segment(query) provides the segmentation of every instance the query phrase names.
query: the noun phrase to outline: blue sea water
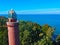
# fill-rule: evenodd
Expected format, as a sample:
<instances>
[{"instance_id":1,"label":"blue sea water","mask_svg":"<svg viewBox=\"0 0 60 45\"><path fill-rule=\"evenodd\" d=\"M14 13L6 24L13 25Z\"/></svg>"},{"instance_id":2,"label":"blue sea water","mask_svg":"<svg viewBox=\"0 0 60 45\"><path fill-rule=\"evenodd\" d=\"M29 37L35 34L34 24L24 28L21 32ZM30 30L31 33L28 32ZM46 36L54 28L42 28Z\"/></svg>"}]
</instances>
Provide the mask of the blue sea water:
<instances>
[{"instance_id":1,"label":"blue sea water","mask_svg":"<svg viewBox=\"0 0 60 45\"><path fill-rule=\"evenodd\" d=\"M17 14L17 18L18 20L22 20L29 21L37 23L41 25L47 24L53 27L56 27L55 33L58 34L60 34L60 14ZM0 16L3 16L8 17L8 15L6 13L5 15L3 14L1 15Z\"/></svg>"}]
</instances>

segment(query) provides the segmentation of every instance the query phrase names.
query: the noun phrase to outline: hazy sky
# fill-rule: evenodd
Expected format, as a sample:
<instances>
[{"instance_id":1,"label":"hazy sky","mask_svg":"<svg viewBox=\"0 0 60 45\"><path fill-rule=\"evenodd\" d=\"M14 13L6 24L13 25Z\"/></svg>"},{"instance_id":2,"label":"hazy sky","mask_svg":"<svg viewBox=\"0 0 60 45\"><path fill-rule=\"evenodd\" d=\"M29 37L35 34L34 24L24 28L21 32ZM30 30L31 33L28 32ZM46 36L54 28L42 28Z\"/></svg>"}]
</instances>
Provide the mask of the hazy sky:
<instances>
[{"instance_id":1,"label":"hazy sky","mask_svg":"<svg viewBox=\"0 0 60 45\"><path fill-rule=\"evenodd\" d=\"M29 10L33 10L44 9L60 9L60 0L0 0L0 12L3 11L7 11L11 9L11 8L17 11Z\"/></svg>"}]
</instances>

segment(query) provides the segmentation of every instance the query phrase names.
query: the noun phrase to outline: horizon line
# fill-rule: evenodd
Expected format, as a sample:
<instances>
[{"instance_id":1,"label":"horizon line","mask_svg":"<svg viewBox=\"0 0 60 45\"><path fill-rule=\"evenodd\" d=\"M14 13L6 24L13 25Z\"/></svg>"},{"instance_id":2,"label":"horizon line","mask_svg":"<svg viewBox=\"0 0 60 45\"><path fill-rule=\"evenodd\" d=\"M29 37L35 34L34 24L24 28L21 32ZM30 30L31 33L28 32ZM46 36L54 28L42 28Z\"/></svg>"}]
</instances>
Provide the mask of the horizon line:
<instances>
[{"instance_id":1,"label":"horizon line","mask_svg":"<svg viewBox=\"0 0 60 45\"><path fill-rule=\"evenodd\" d=\"M18 14L60 14L60 8L54 8L52 9L41 9L29 10L20 10L22 11L13 10ZM8 11L1 11L0 14L8 14Z\"/></svg>"}]
</instances>

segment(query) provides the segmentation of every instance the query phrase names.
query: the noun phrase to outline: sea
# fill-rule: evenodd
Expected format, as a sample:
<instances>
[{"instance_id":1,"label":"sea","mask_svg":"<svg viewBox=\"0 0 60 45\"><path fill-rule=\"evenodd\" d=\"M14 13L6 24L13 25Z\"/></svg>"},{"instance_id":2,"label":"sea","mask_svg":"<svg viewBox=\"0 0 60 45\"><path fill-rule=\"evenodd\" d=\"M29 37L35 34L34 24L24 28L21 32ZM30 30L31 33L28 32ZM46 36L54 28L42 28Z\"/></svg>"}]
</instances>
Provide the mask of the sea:
<instances>
[{"instance_id":1,"label":"sea","mask_svg":"<svg viewBox=\"0 0 60 45\"><path fill-rule=\"evenodd\" d=\"M20 20L28 21L36 23L42 26L45 24L47 24L55 28L55 32L53 33L58 34L60 34L60 14L17 14L17 19ZM0 14L0 16L3 16L8 18L8 14Z\"/></svg>"}]
</instances>

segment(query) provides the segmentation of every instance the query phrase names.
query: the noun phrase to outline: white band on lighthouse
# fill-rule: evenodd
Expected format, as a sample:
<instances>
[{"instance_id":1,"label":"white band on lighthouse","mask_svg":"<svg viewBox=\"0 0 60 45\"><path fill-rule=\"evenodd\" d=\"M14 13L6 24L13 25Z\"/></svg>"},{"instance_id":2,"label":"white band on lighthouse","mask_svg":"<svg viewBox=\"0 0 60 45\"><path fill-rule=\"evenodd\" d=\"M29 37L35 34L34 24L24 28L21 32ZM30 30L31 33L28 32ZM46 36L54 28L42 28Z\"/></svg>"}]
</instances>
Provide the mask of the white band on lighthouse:
<instances>
[{"instance_id":1,"label":"white band on lighthouse","mask_svg":"<svg viewBox=\"0 0 60 45\"><path fill-rule=\"evenodd\" d=\"M7 22L7 27L15 27L16 24L17 27L18 22Z\"/></svg>"}]
</instances>

